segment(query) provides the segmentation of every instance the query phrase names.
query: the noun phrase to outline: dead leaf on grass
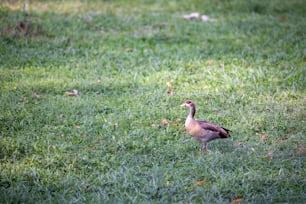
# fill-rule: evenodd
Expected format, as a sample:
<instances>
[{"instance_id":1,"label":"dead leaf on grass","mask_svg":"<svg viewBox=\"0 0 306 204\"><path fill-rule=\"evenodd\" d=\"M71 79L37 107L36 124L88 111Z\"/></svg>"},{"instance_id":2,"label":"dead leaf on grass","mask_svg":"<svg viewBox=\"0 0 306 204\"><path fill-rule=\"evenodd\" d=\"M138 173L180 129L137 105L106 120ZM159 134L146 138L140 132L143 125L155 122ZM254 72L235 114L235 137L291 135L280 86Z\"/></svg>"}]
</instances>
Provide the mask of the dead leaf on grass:
<instances>
[{"instance_id":1,"label":"dead leaf on grass","mask_svg":"<svg viewBox=\"0 0 306 204\"><path fill-rule=\"evenodd\" d=\"M180 124L180 120L174 121L169 120L165 119L162 119L161 124L164 125L171 125L178 126ZM155 125L154 123L152 126Z\"/></svg>"},{"instance_id":2,"label":"dead leaf on grass","mask_svg":"<svg viewBox=\"0 0 306 204\"><path fill-rule=\"evenodd\" d=\"M267 140L267 136L268 135L264 134L261 136L261 140L263 141L266 141Z\"/></svg>"},{"instance_id":3,"label":"dead leaf on grass","mask_svg":"<svg viewBox=\"0 0 306 204\"><path fill-rule=\"evenodd\" d=\"M131 48L126 48L125 51L128 52L132 52L134 50Z\"/></svg>"},{"instance_id":4,"label":"dead leaf on grass","mask_svg":"<svg viewBox=\"0 0 306 204\"><path fill-rule=\"evenodd\" d=\"M40 95L35 92L32 92L32 97L36 99L40 99L42 97Z\"/></svg>"},{"instance_id":5,"label":"dead leaf on grass","mask_svg":"<svg viewBox=\"0 0 306 204\"><path fill-rule=\"evenodd\" d=\"M95 149L95 147L93 146L91 147L89 147L88 150L89 152L93 152Z\"/></svg>"},{"instance_id":6,"label":"dead leaf on grass","mask_svg":"<svg viewBox=\"0 0 306 204\"><path fill-rule=\"evenodd\" d=\"M168 95L173 95L174 93L174 91L172 87L173 87L172 83L175 81L171 80L167 82L165 83L167 84L165 84L168 89L167 92Z\"/></svg>"},{"instance_id":7,"label":"dead leaf on grass","mask_svg":"<svg viewBox=\"0 0 306 204\"><path fill-rule=\"evenodd\" d=\"M182 17L186 20L199 19L200 18L200 14L196 12L194 12L187 15L185 15Z\"/></svg>"},{"instance_id":8,"label":"dead leaf on grass","mask_svg":"<svg viewBox=\"0 0 306 204\"><path fill-rule=\"evenodd\" d=\"M238 196L233 198L232 198L231 202L234 203L241 202L243 200L242 196Z\"/></svg>"},{"instance_id":9,"label":"dead leaf on grass","mask_svg":"<svg viewBox=\"0 0 306 204\"><path fill-rule=\"evenodd\" d=\"M279 19L280 21L284 21L288 20L288 16L284 15L280 16L279 15Z\"/></svg>"},{"instance_id":10,"label":"dead leaf on grass","mask_svg":"<svg viewBox=\"0 0 306 204\"><path fill-rule=\"evenodd\" d=\"M198 186L208 183L204 180L201 180L197 181L197 182L192 185L194 186Z\"/></svg>"},{"instance_id":11,"label":"dead leaf on grass","mask_svg":"<svg viewBox=\"0 0 306 204\"><path fill-rule=\"evenodd\" d=\"M306 152L306 147L301 147L299 148L298 149L298 153L301 154L305 152Z\"/></svg>"},{"instance_id":12,"label":"dead leaf on grass","mask_svg":"<svg viewBox=\"0 0 306 204\"><path fill-rule=\"evenodd\" d=\"M278 137L277 142L283 142L289 139L286 137L281 137L283 138L279 138Z\"/></svg>"},{"instance_id":13,"label":"dead leaf on grass","mask_svg":"<svg viewBox=\"0 0 306 204\"><path fill-rule=\"evenodd\" d=\"M68 96L79 96L79 94L78 90L75 89L71 91L67 91L66 94Z\"/></svg>"},{"instance_id":14,"label":"dead leaf on grass","mask_svg":"<svg viewBox=\"0 0 306 204\"><path fill-rule=\"evenodd\" d=\"M25 20L26 21L21 21L16 24L17 25L9 26L0 31L0 35L8 35L18 37L24 37L29 38L41 36L46 35L46 36L48 35L42 28L42 27L39 22L35 21Z\"/></svg>"},{"instance_id":15,"label":"dead leaf on grass","mask_svg":"<svg viewBox=\"0 0 306 204\"><path fill-rule=\"evenodd\" d=\"M171 123L166 119L162 119L161 123L164 125L167 125Z\"/></svg>"},{"instance_id":16,"label":"dead leaf on grass","mask_svg":"<svg viewBox=\"0 0 306 204\"><path fill-rule=\"evenodd\" d=\"M18 22L15 26L5 28L3 31L4 34L19 35L25 35L28 30L29 32L29 29L32 23L29 21L22 21Z\"/></svg>"},{"instance_id":17,"label":"dead leaf on grass","mask_svg":"<svg viewBox=\"0 0 306 204\"><path fill-rule=\"evenodd\" d=\"M215 63L214 62L213 60L207 60L206 63L207 65L211 65Z\"/></svg>"},{"instance_id":18,"label":"dead leaf on grass","mask_svg":"<svg viewBox=\"0 0 306 204\"><path fill-rule=\"evenodd\" d=\"M187 15L185 15L182 17L186 20L188 20L197 19L203 22L215 22L218 20L216 19L208 17L210 16L204 15L200 15L200 13L196 12L194 12Z\"/></svg>"},{"instance_id":19,"label":"dead leaf on grass","mask_svg":"<svg viewBox=\"0 0 306 204\"><path fill-rule=\"evenodd\" d=\"M166 83L165 85L169 88L172 88L172 83L175 81L171 80L167 82Z\"/></svg>"},{"instance_id":20,"label":"dead leaf on grass","mask_svg":"<svg viewBox=\"0 0 306 204\"><path fill-rule=\"evenodd\" d=\"M96 144L100 144L101 143L101 139L99 137L96 141Z\"/></svg>"},{"instance_id":21,"label":"dead leaf on grass","mask_svg":"<svg viewBox=\"0 0 306 204\"><path fill-rule=\"evenodd\" d=\"M269 152L266 157L268 160L272 160L273 158L273 152Z\"/></svg>"},{"instance_id":22,"label":"dead leaf on grass","mask_svg":"<svg viewBox=\"0 0 306 204\"><path fill-rule=\"evenodd\" d=\"M202 22L216 22L217 20L213 18L210 18L210 17L206 15L202 15L200 19L201 19Z\"/></svg>"},{"instance_id":23,"label":"dead leaf on grass","mask_svg":"<svg viewBox=\"0 0 306 204\"><path fill-rule=\"evenodd\" d=\"M234 147L240 147L242 144L242 142L234 142Z\"/></svg>"},{"instance_id":24,"label":"dead leaf on grass","mask_svg":"<svg viewBox=\"0 0 306 204\"><path fill-rule=\"evenodd\" d=\"M174 93L173 89L171 89L167 91L168 96L169 95L173 95Z\"/></svg>"},{"instance_id":25,"label":"dead leaf on grass","mask_svg":"<svg viewBox=\"0 0 306 204\"><path fill-rule=\"evenodd\" d=\"M64 114L60 114L56 117L60 119L61 119L65 117L65 115Z\"/></svg>"}]
</instances>

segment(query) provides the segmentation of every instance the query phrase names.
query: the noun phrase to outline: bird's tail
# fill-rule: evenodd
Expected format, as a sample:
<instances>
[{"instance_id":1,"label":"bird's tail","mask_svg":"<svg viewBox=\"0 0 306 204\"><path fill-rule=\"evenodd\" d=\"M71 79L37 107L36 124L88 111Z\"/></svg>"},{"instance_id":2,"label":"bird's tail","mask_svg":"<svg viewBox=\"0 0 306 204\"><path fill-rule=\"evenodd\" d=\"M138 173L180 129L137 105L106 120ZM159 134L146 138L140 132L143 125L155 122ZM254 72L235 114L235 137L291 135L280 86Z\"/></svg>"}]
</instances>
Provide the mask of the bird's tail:
<instances>
[{"instance_id":1,"label":"bird's tail","mask_svg":"<svg viewBox=\"0 0 306 204\"><path fill-rule=\"evenodd\" d=\"M226 131L227 135L222 135L221 139L222 138L226 138L230 137L230 132L232 132L232 131L226 128L222 127L221 128Z\"/></svg>"}]
</instances>

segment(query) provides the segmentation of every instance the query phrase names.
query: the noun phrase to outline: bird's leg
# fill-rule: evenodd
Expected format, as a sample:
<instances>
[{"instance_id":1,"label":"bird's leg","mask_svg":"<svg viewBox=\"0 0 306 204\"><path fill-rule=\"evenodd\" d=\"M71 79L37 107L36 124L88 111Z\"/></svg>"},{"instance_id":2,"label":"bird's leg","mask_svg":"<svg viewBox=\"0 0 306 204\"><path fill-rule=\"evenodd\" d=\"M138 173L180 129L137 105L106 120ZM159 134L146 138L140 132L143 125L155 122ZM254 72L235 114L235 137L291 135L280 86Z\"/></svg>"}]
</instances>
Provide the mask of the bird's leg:
<instances>
[{"instance_id":1,"label":"bird's leg","mask_svg":"<svg viewBox=\"0 0 306 204\"><path fill-rule=\"evenodd\" d=\"M202 146L202 153L206 153L207 152L206 143L203 143Z\"/></svg>"}]
</instances>

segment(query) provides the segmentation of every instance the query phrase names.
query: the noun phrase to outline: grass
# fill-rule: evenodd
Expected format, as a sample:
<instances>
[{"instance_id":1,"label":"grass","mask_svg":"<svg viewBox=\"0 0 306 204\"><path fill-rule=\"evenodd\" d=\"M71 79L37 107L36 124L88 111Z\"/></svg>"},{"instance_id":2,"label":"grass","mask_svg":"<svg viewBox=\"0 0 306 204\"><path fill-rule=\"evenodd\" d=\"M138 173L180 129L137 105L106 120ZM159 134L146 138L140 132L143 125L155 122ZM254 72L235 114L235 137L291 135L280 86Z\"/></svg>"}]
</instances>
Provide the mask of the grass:
<instances>
[{"instance_id":1,"label":"grass","mask_svg":"<svg viewBox=\"0 0 306 204\"><path fill-rule=\"evenodd\" d=\"M306 54L305 48L306 4L302 1L242 1L149 1L93 1L6 1L0 2L0 91L0 203L224 203L303 203L306 198L305 146ZM215 122L232 130L232 137L227 140L212 141L208 146L209 153L202 156L199 144L184 132L182 126L189 110L178 108L185 99L192 99L198 106L197 117ZM209 23L182 20L182 15L197 11L219 20ZM80 97L67 97L64 92L73 89L79 90ZM173 94L166 94L169 89L173 90Z\"/></svg>"}]
</instances>

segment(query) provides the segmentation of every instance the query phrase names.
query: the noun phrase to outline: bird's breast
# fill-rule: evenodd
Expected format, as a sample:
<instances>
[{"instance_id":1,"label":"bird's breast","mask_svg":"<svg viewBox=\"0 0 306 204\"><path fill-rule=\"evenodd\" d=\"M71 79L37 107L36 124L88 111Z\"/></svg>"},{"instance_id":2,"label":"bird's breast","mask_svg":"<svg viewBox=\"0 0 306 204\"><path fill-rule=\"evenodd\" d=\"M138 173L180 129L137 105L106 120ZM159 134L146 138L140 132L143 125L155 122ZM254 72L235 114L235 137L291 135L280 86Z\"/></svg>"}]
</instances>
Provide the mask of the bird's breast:
<instances>
[{"instance_id":1,"label":"bird's breast","mask_svg":"<svg viewBox=\"0 0 306 204\"><path fill-rule=\"evenodd\" d=\"M185 128L187 131L191 136L197 136L201 135L202 129L200 125L196 123L197 122L193 120L189 120L187 119L185 123Z\"/></svg>"}]
</instances>

